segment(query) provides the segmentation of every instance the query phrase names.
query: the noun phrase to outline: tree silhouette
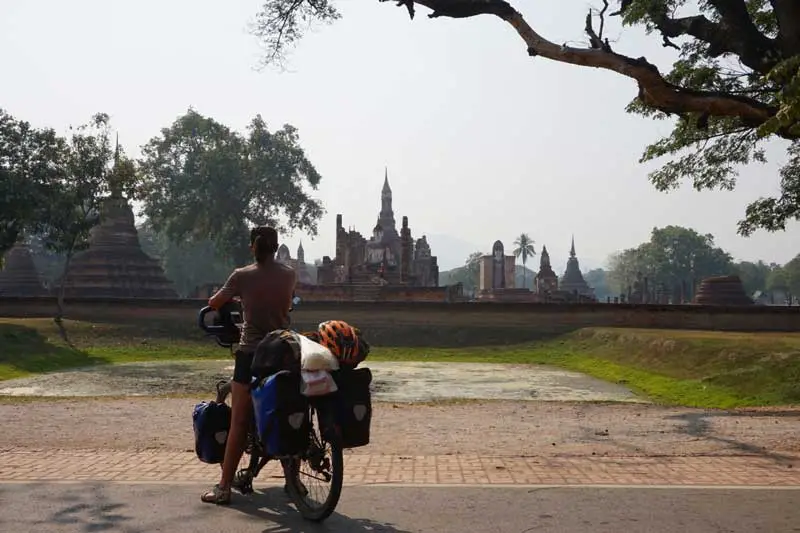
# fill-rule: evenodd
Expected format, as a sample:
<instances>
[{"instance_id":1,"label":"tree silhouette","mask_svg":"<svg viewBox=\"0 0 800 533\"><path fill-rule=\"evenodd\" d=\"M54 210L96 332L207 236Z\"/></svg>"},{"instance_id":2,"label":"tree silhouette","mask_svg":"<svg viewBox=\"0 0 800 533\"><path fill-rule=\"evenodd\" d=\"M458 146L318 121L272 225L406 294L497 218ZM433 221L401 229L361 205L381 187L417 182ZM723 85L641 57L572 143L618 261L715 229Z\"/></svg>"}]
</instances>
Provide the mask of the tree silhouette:
<instances>
[{"instance_id":1,"label":"tree silhouette","mask_svg":"<svg viewBox=\"0 0 800 533\"><path fill-rule=\"evenodd\" d=\"M526 263L528 259L536 254L534 247L534 242L527 233L521 233L514 242L515 248L513 252L516 258L522 258L523 268L523 287L526 287L526 273L527 275Z\"/></svg>"}]
</instances>

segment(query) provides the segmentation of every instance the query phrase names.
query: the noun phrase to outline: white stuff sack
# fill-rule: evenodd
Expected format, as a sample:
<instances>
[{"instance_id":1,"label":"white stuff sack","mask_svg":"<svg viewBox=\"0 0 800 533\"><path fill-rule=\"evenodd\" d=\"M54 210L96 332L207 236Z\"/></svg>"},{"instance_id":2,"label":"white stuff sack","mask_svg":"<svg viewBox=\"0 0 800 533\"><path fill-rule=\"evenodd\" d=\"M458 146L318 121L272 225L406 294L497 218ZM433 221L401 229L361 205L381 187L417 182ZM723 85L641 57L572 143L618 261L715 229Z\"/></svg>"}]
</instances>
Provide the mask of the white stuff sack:
<instances>
[{"instance_id":1,"label":"white stuff sack","mask_svg":"<svg viewBox=\"0 0 800 533\"><path fill-rule=\"evenodd\" d=\"M298 334L297 337L299 341L301 357L301 369L304 371L334 371L339 369L339 361L328 348L314 341L303 335Z\"/></svg>"},{"instance_id":2,"label":"white stuff sack","mask_svg":"<svg viewBox=\"0 0 800 533\"><path fill-rule=\"evenodd\" d=\"M331 374L323 370L316 371L301 371L302 378L301 383L301 394L308 397L327 395L337 391L338 388Z\"/></svg>"}]
</instances>

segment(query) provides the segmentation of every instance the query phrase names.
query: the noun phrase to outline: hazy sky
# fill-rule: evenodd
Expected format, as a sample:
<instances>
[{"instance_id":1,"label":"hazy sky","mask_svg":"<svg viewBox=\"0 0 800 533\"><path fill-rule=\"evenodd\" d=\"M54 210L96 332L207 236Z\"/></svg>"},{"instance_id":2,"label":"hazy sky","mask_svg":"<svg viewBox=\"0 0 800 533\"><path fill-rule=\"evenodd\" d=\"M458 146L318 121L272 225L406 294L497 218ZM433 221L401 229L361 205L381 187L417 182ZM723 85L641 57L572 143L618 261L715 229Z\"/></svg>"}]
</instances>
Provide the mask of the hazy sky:
<instances>
[{"instance_id":1,"label":"hazy sky","mask_svg":"<svg viewBox=\"0 0 800 533\"><path fill-rule=\"evenodd\" d=\"M316 239L296 233L285 238L293 251L302 237L308 260L334 253L335 214L343 213L345 224L368 234L377 219L384 166L388 166L396 217L408 216L414 238L427 234L443 269L457 265L472 248L488 252L494 239L502 239L508 248L519 233L528 232L539 246L546 244L556 267L564 264L573 232L584 270L602 265L611 252L646 241L653 227L677 223L712 235L736 258L786 262L799 252L800 225L794 223L786 233L759 233L747 240L736 235L736 225L749 201L778 191L777 169L784 155L778 142L770 151L771 163L743 169L736 192L695 192L689 185L669 194L656 192L646 177L648 167L636 163L646 143L669 131L669 125L625 114L623 108L637 92L634 82L611 73L529 58L522 42L510 28L491 16L463 20L429 19L422 8L412 23L403 9L375 0L340 0L343 20L310 33L290 57L289 72L256 71L260 49L246 29L260 5L256 0L185 0L122 2L103 0L6 0L0 3L0 105L19 118L65 131L68 125L83 123L96 111L108 112L129 153L138 154L138 147L190 107L240 130L259 112L274 129L287 122L297 126L304 148L324 178L317 194L327 208ZM582 29L588 2L574 0L515 3L539 31L556 42L585 42ZM665 69L673 53L639 32L612 30L618 51L655 60Z\"/></svg>"}]
</instances>

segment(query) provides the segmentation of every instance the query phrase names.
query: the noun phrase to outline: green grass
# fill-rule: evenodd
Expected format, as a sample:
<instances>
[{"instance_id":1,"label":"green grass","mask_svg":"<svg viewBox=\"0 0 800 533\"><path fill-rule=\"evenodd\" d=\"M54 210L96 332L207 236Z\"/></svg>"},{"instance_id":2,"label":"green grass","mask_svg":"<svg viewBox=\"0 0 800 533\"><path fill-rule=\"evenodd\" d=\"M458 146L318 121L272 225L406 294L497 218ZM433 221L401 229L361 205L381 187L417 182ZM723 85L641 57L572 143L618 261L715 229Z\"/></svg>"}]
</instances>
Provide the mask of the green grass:
<instances>
[{"instance_id":1,"label":"green grass","mask_svg":"<svg viewBox=\"0 0 800 533\"><path fill-rule=\"evenodd\" d=\"M587 328L553 340L514 346L458 348L405 348L375 347L369 360L384 361L478 362L488 363L545 364L582 372L610 382L620 383L658 403L697 407L718 408L800 404L800 334L740 333L612 328ZM224 358L229 354L209 340L188 332L163 330L140 324L94 324L66 320L63 325L70 343L63 341L56 323L49 319L0 319L0 380L88 365L143 361L212 358Z\"/></svg>"}]
</instances>

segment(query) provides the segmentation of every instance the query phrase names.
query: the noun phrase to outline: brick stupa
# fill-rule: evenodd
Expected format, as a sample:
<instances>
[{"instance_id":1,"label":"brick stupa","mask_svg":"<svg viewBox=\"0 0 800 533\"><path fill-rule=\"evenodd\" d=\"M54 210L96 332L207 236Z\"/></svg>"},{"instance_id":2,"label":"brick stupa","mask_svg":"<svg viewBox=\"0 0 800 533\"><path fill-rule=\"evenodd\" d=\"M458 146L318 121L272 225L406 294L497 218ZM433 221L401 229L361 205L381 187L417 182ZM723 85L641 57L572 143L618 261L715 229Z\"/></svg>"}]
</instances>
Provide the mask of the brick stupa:
<instances>
[{"instance_id":1,"label":"brick stupa","mask_svg":"<svg viewBox=\"0 0 800 533\"><path fill-rule=\"evenodd\" d=\"M171 281L167 279L159 262L146 254L141 248L132 208L121 192L122 173L130 170L120 164L118 144L111 180L111 195L102 202L100 213L100 224L91 229L88 249L73 258L65 283L65 296L70 297L163 298L177 298L177 294Z\"/></svg>"},{"instance_id":2,"label":"brick stupa","mask_svg":"<svg viewBox=\"0 0 800 533\"><path fill-rule=\"evenodd\" d=\"M717 276L703 279L693 300L693 303L703 305L724 305L729 306L752 305L754 302L747 296L742 283L738 276Z\"/></svg>"},{"instance_id":3,"label":"brick stupa","mask_svg":"<svg viewBox=\"0 0 800 533\"><path fill-rule=\"evenodd\" d=\"M4 267L0 274L0 296L31 297L44 296L46 293L34 263L30 248L22 242L18 242L5 255Z\"/></svg>"},{"instance_id":4,"label":"brick stupa","mask_svg":"<svg viewBox=\"0 0 800 533\"><path fill-rule=\"evenodd\" d=\"M133 212L127 200L123 196L113 195L104 200L101 210L101 222L91 230L88 250L75 255L67 275L65 293L66 297L169 298L177 298L177 294L171 281L167 279L159 262L149 256L142 250L135 225Z\"/></svg>"}]
</instances>

